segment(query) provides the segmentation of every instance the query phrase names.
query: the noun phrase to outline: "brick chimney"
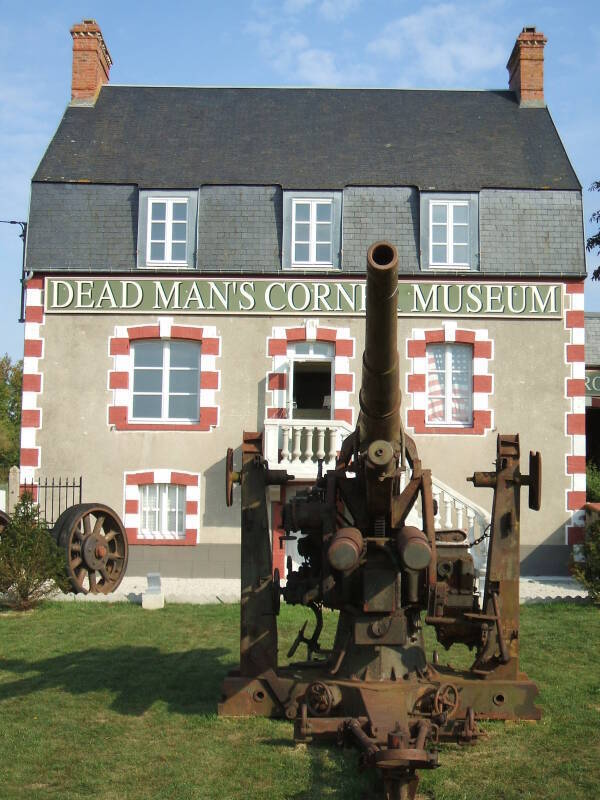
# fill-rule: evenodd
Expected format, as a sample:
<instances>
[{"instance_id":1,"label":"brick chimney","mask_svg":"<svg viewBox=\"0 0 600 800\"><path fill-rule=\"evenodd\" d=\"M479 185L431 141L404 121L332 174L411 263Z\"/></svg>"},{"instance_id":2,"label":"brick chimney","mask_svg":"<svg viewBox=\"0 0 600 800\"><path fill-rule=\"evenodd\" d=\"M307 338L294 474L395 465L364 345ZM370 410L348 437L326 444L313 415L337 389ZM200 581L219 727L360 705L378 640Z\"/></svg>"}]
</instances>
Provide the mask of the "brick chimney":
<instances>
[{"instance_id":1,"label":"brick chimney","mask_svg":"<svg viewBox=\"0 0 600 800\"><path fill-rule=\"evenodd\" d=\"M109 81L109 72L112 64L112 60L98 23L92 19L85 19L80 23L76 23L70 30L73 40L72 84L71 93L71 101L94 102L101 87Z\"/></svg>"},{"instance_id":2,"label":"brick chimney","mask_svg":"<svg viewBox=\"0 0 600 800\"><path fill-rule=\"evenodd\" d=\"M539 107L544 105L543 69L544 49L547 39L542 32L537 32L536 27L524 27L517 39L507 65L507 69L509 73L509 89L515 92L520 106Z\"/></svg>"}]
</instances>

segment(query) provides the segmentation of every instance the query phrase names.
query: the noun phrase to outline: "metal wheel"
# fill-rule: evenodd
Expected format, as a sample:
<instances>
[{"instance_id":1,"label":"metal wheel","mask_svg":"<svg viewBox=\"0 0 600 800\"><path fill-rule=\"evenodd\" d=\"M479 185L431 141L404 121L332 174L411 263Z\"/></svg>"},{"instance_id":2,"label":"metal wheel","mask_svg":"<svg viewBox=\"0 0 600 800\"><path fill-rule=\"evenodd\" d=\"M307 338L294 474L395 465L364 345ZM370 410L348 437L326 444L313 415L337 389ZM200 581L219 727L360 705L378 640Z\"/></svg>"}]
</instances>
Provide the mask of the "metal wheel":
<instances>
[{"instance_id":1,"label":"metal wheel","mask_svg":"<svg viewBox=\"0 0 600 800\"><path fill-rule=\"evenodd\" d=\"M234 452L233 448L228 448L226 455L225 491L226 495L226 506L230 508L233 504L233 485L241 483L241 477L240 473L234 470Z\"/></svg>"},{"instance_id":2,"label":"metal wheel","mask_svg":"<svg viewBox=\"0 0 600 800\"><path fill-rule=\"evenodd\" d=\"M1 510L0 511L0 536L4 530L7 526L10 521L10 519L9 515L5 512Z\"/></svg>"},{"instance_id":3,"label":"metal wheel","mask_svg":"<svg viewBox=\"0 0 600 800\"><path fill-rule=\"evenodd\" d=\"M460 704L459 692L454 684L449 683L440 686L435 695L434 700L434 711L438 714L445 714L450 718L456 711Z\"/></svg>"},{"instance_id":4,"label":"metal wheel","mask_svg":"<svg viewBox=\"0 0 600 800\"><path fill-rule=\"evenodd\" d=\"M67 575L75 593L96 593L109 594L118 587L125 573L128 556L128 545L125 530L118 515L110 507L100 504L90 503L76 505L61 514L52 532L59 546L65 550Z\"/></svg>"}]
</instances>

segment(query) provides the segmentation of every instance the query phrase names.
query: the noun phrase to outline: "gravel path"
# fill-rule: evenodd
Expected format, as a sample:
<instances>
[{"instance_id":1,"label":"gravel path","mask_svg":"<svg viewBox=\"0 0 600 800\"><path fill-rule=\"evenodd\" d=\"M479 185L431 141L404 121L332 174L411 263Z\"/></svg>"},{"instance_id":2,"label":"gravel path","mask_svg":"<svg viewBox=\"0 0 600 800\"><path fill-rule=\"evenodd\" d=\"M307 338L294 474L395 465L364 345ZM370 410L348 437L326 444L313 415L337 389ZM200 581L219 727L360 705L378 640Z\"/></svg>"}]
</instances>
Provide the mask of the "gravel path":
<instances>
[{"instance_id":1,"label":"gravel path","mask_svg":"<svg viewBox=\"0 0 600 800\"><path fill-rule=\"evenodd\" d=\"M240 595L240 581L236 579L206 580L171 578L163 578L161 583L166 602L202 604L219 602L226 603L238 602ZM551 576L520 577L520 595L521 603L543 602L559 599L584 599L587 595L586 590L572 578ZM147 582L145 577L125 577L116 592L110 595L57 595L56 599L68 601L87 602L126 602L141 603L142 593L146 591Z\"/></svg>"}]
</instances>

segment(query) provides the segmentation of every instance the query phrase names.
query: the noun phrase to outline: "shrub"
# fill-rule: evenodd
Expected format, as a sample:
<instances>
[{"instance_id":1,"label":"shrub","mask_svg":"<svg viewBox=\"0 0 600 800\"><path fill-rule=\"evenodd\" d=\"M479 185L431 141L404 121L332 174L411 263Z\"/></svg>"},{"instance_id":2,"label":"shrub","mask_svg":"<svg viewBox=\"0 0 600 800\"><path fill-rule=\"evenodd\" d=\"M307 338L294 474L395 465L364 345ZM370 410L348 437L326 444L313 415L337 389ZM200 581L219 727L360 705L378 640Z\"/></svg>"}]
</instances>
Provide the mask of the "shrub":
<instances>
[{"instance_id":1,"label":"shrub","mask_svg":"<svg viewBox=\"0 0 600 800\"><path fill-rule=\"evenodd\" d=\"M600 470L593 461L588 461L586 465L586 498L588 502L600 502Z\"/></svg>"},{"instance_id":2,"label":"shrub","mask_svg":"<svg viewBox=\"0 0 600 800\"><path fill-rule=\"evenodd\" d=\"M574 577L582 583L588 591L591 600L595 603L600 603L600 518L598 518L587 525L585 539L582 548L583 561L579 562L572 561L571 567L571 571Z\"/></svg>"},{"instance_id":3,"label":"shrub","mask_svg":"<svg viewBox=\"0 0 600 800\"><path fill-rule=\"evenodd\" d=\"M19 610L31 608L58 588L64 591L69 591L69 584L66 576L64 554L55 543L44 520L40 519L37 506L33 501L31 494L25 493L17 505L10 521L2 533L0 540L0 592L4 604Z\"/></svg>"}]
</instances>

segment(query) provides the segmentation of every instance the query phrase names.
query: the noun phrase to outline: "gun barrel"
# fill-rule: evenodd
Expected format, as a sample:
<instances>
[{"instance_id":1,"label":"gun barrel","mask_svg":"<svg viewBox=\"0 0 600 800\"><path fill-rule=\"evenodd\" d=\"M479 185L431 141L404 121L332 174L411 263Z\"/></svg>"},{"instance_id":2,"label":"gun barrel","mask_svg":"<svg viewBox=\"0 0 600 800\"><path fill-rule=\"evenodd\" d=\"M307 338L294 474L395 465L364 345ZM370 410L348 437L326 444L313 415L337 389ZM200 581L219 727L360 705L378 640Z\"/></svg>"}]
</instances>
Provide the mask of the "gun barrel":
<instances>
[{"instance_id":1,"label":"gun barrel","mask_svg":"<svg viewBox=\"0 0 600 800\"><path fill-rule=\"evenodd\" d=\"M379 241L370 246L367 255L366 317L366 335L362 371L362 381L359 398L361 410L358 423L361 450L374 440L385 440L396 445L401 437L399 367L397 340L398 256L395 246L385 241Z\"/></svg>"}]
</instances>

